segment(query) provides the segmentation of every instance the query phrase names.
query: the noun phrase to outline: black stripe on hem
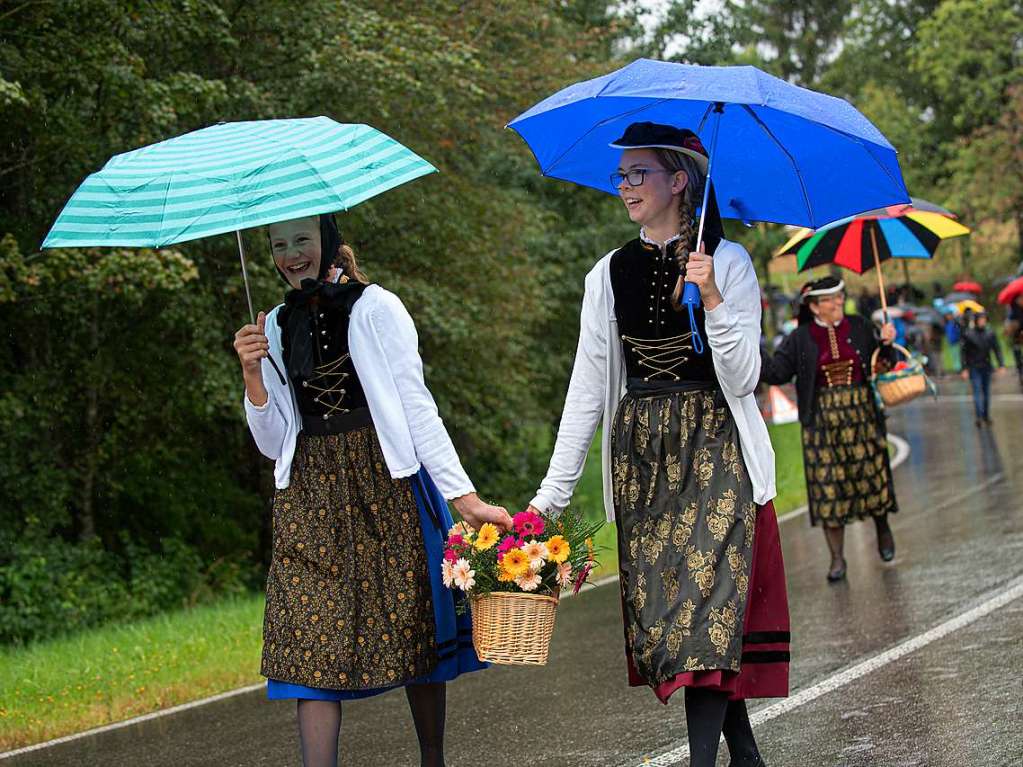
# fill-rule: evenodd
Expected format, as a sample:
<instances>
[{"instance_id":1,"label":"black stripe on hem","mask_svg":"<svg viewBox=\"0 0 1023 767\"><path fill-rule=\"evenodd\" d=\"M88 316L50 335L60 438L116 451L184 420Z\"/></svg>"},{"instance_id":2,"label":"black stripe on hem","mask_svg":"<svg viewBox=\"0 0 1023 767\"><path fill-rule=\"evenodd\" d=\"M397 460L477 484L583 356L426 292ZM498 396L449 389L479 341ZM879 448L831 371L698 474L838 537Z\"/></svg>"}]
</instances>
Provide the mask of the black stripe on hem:
<instances>
[{"instance_id":1,"label":"black stripe on hem","mask_svg":"<svg viewBox=\"0 0 1023 767\"><path fill-rule=\"evenodd\" d=\"M790 643L791 633L787 631L757 631L748 633L743 636L743 644L749 644Z\"/></svg>"},{"instance_id":2,"label":"black stripe on hem","mask_svg":"<svg viewBox=\"0 0 1023 767\"><path fill-rule=\"evenodd\" d=\"M748 651L742 653L742 663L749 663L753 664L762 663L776 663L780 662L787 663L791 660L789 651Z\"/></svg>"}]
</instances>

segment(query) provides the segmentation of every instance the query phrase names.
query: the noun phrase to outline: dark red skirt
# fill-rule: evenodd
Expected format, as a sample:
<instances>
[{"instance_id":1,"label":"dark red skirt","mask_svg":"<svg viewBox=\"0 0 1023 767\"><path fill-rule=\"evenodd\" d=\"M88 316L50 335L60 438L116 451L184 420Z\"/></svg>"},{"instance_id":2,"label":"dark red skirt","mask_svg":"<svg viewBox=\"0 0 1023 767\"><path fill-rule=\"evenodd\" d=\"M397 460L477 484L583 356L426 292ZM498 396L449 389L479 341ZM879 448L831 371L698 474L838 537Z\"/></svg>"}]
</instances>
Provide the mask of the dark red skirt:
<instances>
[{"instance_id":1,"label":"dark red skirt","mask_svg":"<svg viewBox=\"0 0 1023 767\"><path fill-rule=\"evenodd\" d=\"M699 687L728 693L731 700L771 697L787 697L789 692L790 625L784 567L777 518L772 501L758 508L755 529L748 601L743 628L743 651L739 671L716 670L681 673L653 688L657 697L666 704L673 693L683 687ZM637 672L630 653L626 646L629 686L647 686L647 682Z\"/></svg>"}]
</instances>

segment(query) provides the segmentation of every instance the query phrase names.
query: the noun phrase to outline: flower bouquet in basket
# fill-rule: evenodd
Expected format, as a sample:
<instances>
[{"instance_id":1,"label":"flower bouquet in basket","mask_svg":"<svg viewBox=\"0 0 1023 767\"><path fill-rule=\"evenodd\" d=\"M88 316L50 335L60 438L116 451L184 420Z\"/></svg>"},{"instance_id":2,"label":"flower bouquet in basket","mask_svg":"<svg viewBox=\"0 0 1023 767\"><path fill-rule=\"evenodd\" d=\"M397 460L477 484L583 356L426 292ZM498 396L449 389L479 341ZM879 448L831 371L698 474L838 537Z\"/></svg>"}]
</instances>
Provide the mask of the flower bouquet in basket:
<instances>
[{"instance_id":1,"label":"flower bouquet in basket","mask_svg":"<svg viewBox=\"0 0 1023 767\"><path fill-rule=\"evenodd\" d=\"M495 525L486 522L477 532L461 521L449 531L442 568L444 586L465 592L471 604L475 650L480 660L503 664L546 664L560 591L570 587L576 592L585 583L596 565L592 538L604 522L585 522L578 513L567 510L556 518L529 512L515 514L513 531L503 535Z\"/></svg>"}]
</instances>

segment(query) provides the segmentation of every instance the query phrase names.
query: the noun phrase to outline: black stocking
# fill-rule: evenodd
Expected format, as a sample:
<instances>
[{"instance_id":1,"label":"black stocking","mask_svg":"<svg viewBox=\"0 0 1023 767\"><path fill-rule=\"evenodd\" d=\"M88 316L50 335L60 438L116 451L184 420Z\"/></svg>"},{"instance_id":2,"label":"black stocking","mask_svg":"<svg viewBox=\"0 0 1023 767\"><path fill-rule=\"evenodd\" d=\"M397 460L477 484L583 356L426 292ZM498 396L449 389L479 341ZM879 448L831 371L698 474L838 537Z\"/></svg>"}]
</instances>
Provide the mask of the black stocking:
<instances>
[{"instance_id":1,"label":"black stocking","mask_svg":"<svg viewBox=\"0 0 1023 767\"><path fill-rule=\"evenodd\" d=\"M763 763L757 747L749 719L745 701L728 701L723 727L723 733L728 746L731 759L729 767L760 767Z\"/></svg>"},{"instance_id":2,"label":"black stocking","mask_svg":"<svg viewBox=\"0 0 1023 767\"><path fill-rule=\"evenodd\" d=\"M444 732L446 712L446 683L431 683L433 684L408 685L405 689L421 750L421 767L444 767Z\"/></svg>"},{"instance_id":3,"label":"black stocking","mask_svg":"<svg viewBox=\"0 0 1023 767\"><path fill-rule=\"evenodd\" d=\"M687 726L690 749L690 767L714 767L728 703L727 693L691 687L686 687L685 692L685 705Z\"/></svg>"},{"instance_id":4,"label":"black stocking","mask_svg":"<svg viewBox=\"0 0 1023 767\"><path fill-rule=\"evenodd\" d=\"M338 740L341 722L341 704L333 701L311 700L298 700L297 714L304 767L337 767L338 759Z\"/></svg>"}]
</instances>

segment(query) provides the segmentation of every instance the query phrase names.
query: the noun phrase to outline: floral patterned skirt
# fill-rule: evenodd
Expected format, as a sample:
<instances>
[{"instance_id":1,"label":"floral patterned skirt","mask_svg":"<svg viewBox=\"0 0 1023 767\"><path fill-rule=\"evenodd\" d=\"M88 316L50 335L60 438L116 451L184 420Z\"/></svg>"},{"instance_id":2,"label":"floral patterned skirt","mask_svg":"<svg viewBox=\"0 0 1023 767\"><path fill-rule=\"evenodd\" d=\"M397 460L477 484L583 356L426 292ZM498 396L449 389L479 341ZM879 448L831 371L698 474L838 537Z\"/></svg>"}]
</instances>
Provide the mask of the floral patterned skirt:
<instances>
[{"instance_id":1,"label":"floral patterned skirt","mask_svg":"<svg viewBox=\"0 0 1023 767\"><path fill-rule=\"evenodd\" d=\"M885 430L878 416L871 387L861 384L818 389L813 422L802 430L803 454L811 525L822 524L826 527L840 527L871 516L876 517L896 512L897 508Z\"/></svg>"},{"instance_id":2,"label":"floral patterned skirt","mask_svg":"<svg viewBox=\"0 0 1023 767\"><path fill-rule=\"evenodd\" d=\"M438 663L431 585L419 512L410 479L392 479L388 473L374 427L368 426L339 434L316 436L300 433L293 462L290 486L275 494L273 513L273 552L267 583L261 675L277 681L323 689L364 690L389 687L430 674Z\"/></svg>"},{"instance_id":3,"label":"floral patterned skirt","mask_svg":"<svg viewBox=\"0 0 1023 767\"><path fill-rule=\"evenodd\" d=\"M655 689L685 673L719 670L738 673L742 662L744 617L747 608L757 508L740 449L738 432L722 392L715 390L627 394L617 411L612 438L614 490L627 651L633 668L645 682Z\"/></svg>"}]
</instances>

